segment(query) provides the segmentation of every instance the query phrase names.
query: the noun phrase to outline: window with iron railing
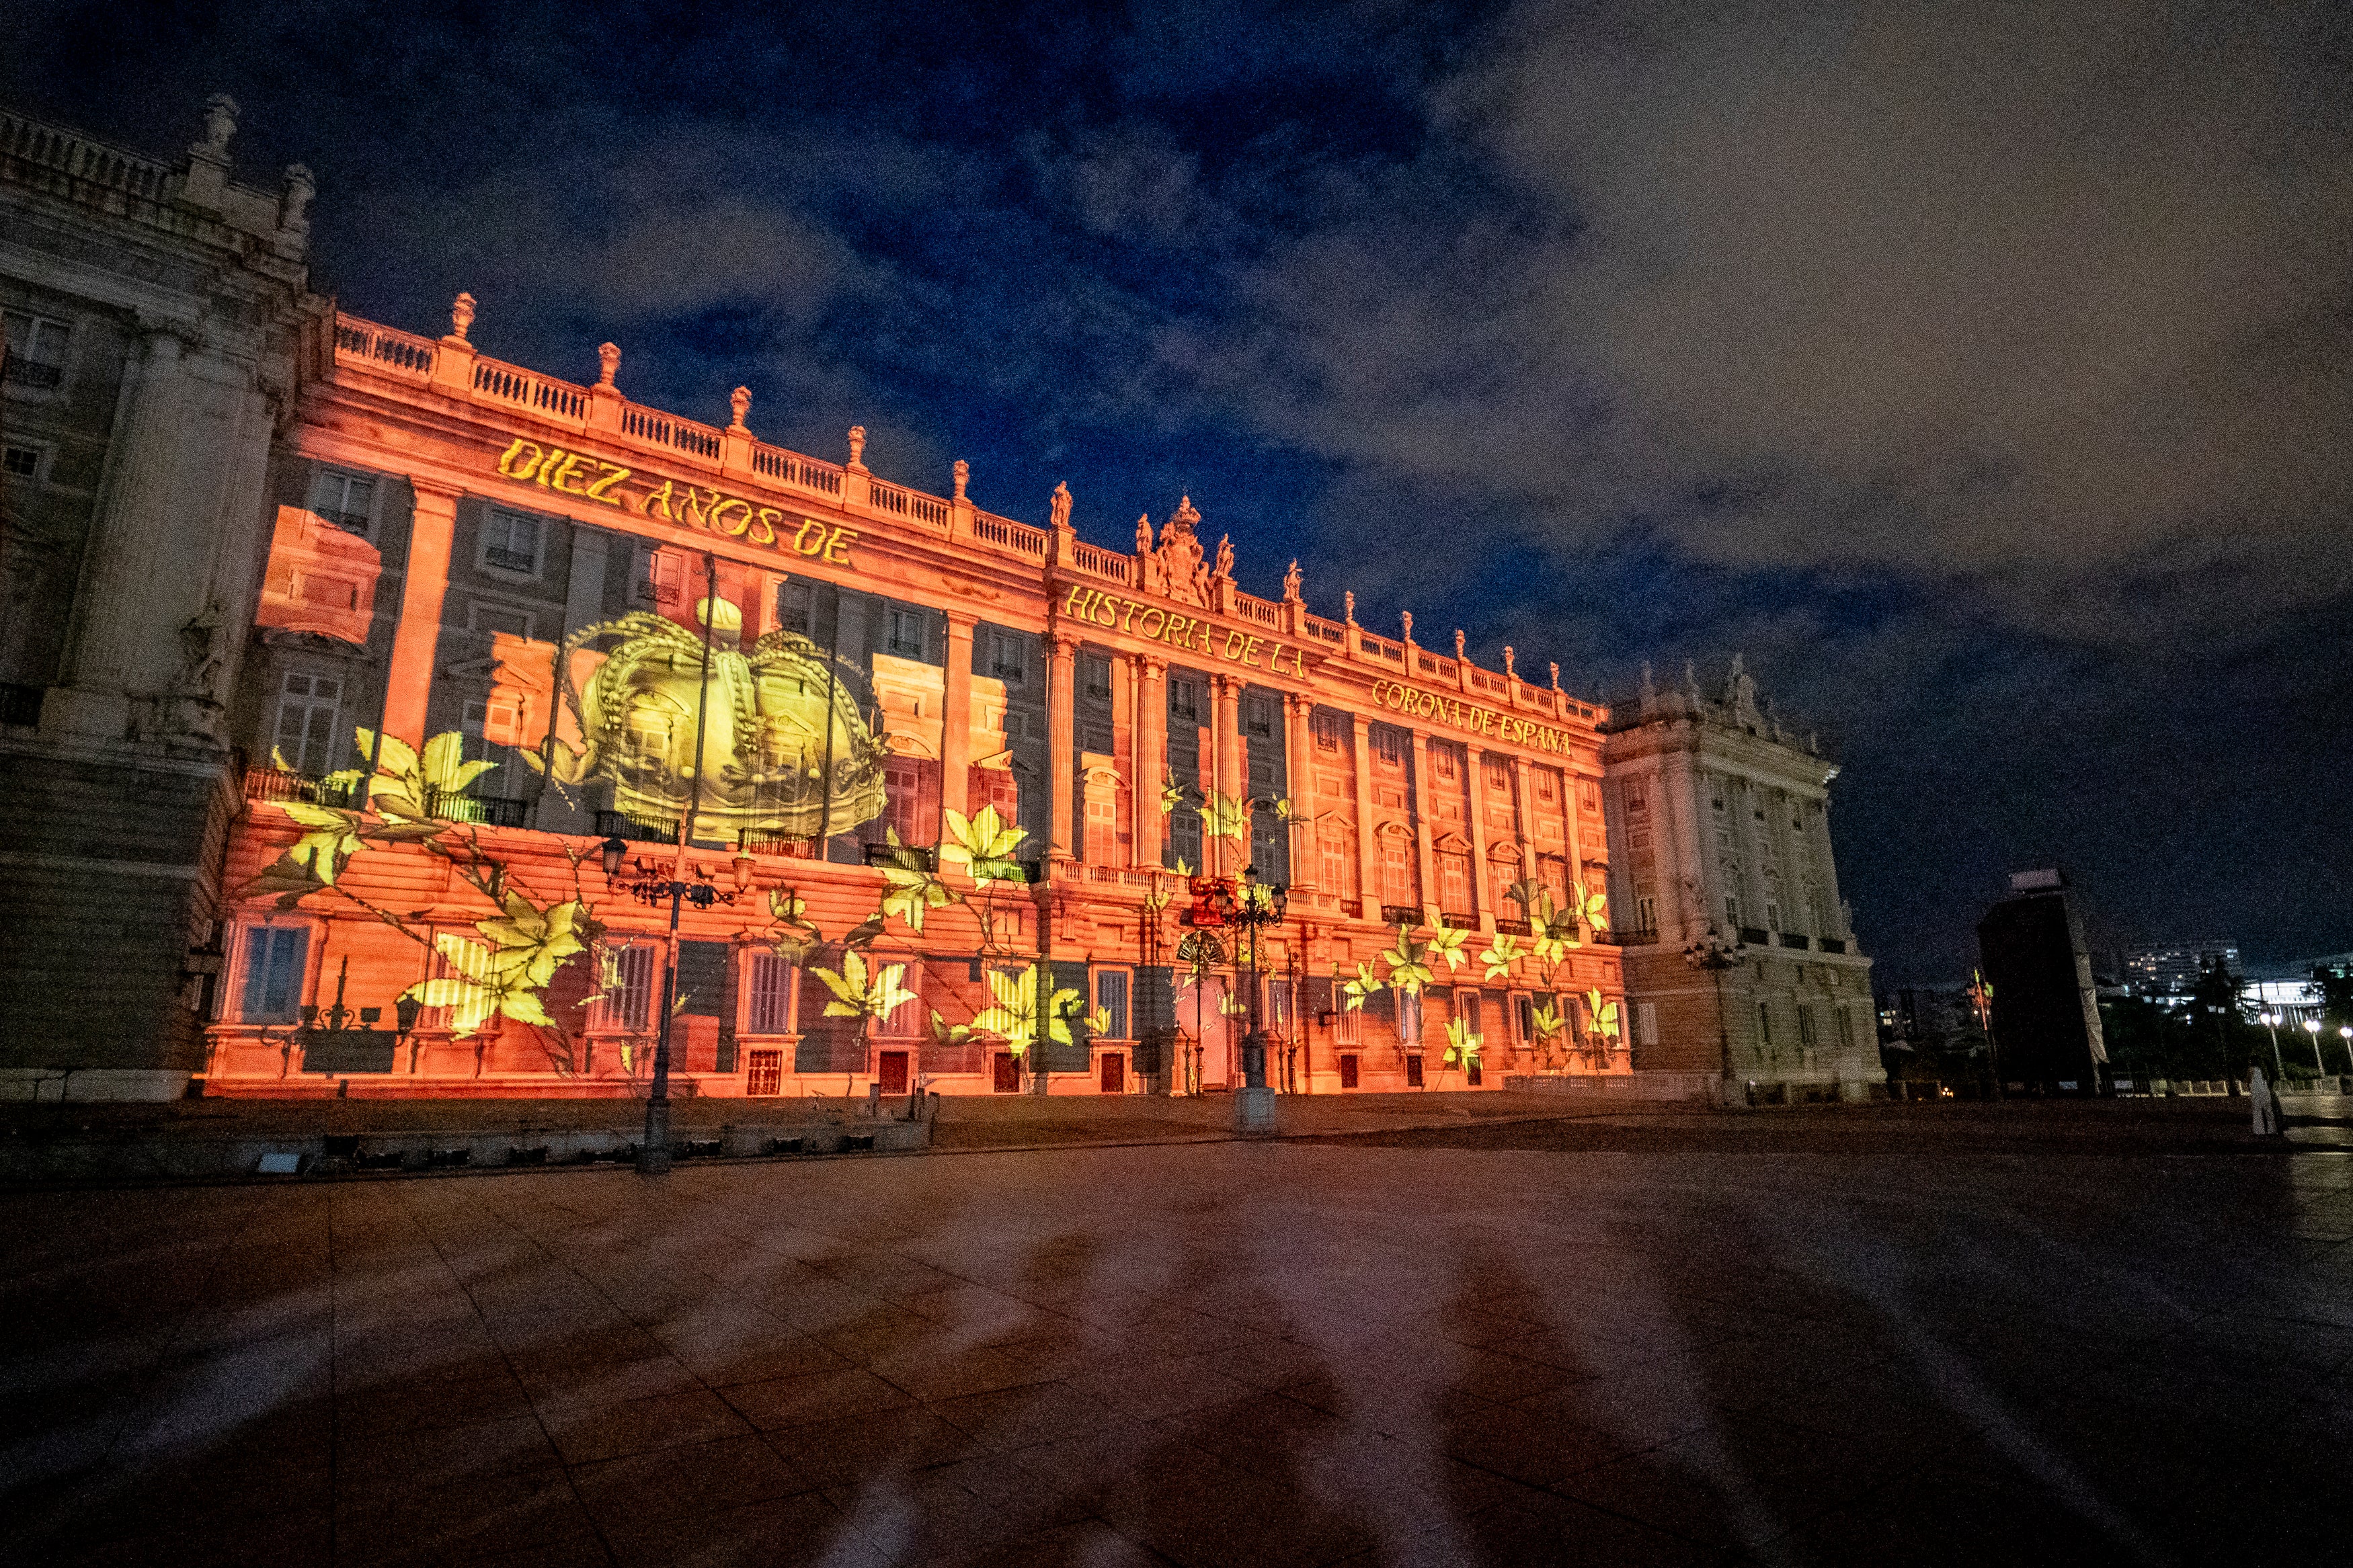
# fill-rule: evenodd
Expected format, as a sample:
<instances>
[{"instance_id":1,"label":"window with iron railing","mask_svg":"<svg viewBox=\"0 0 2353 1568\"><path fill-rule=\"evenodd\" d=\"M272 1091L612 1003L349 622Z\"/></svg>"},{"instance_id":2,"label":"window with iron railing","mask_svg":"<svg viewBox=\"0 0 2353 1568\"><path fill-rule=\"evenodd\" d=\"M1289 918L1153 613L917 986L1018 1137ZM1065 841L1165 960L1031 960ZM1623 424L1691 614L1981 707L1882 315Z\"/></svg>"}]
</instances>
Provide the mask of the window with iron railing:
<instances>
[{"instance_id":1,"label":"window with iron railing","mask_svg":"<svg viewBox=\"0 0 2353 1568\"><path fill-rule=\"evenodd\" d=\"M745 1032L755 1035L779 1035L790 1032L790 1003L797 981L795 966L772 952L754 950L751 952Z\"/></svg>"},{"instance_id":2,"label":"window with iron railing","mask_svg":"<svg viewBox=\"0 0 2353 1568\"><path fill-rule=\"evenodd\" d=\"M516 574L537 575L543 529L540 519L493 508L483 517L479 563L484 567Z\"/></svg>"},{"instance_id":3,"label":"window with iron railing","mask_svg":"<svg viewBox=\"0 0 2353 1568\"><path fill-rule=\"evenodd\" d=\"M375 500L375 479L372 477L335 468L322 468L313 478L310 509L313 514L337 528L364 539L371 536Z\"/></svg>"},{"instance_id":4,"label":"window with iron railing","mask_svg":"<svg viewBox=\"0 0 2353 1568\"><path fill-rule=\"evenodd\" d=\"M5 380L9 384L31 391L52 391L62 384L71 333L70 325L64 321L19 311L0 311L0 321L5 321Z\"/></svg>"},{"instance_id":5,"label":"window with iron railing","mask_svg":"<svg viewBox=\"0 0 2353 1568\"><path fill-rule=\"evenodd\" d=\"M339 723L341 677L290 671L283 677L273 744L273 761L290 772L316 776L334 770L343 754Z\"/></svg>"}]
</instances>

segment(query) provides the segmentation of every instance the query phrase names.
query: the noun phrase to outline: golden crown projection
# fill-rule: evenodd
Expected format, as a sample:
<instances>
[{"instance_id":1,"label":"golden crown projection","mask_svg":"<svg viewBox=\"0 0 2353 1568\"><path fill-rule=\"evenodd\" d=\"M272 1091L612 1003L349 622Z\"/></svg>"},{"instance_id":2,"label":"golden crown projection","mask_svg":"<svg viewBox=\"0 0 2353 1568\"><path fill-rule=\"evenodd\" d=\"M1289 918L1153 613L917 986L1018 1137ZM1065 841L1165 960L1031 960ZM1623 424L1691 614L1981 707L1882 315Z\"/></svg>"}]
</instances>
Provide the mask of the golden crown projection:
<instances>
[{"instance_id":1,"label":"golden crown projection","mask_svg":"<svg viewBox=\"0 0 2353 1568\"><path fill-rule=\"evenodd\" d=\"M702 633L663 616L639 611L581 628L567 637L557 663L563 700L578 725L583 749L552 758L557 781L573 785L600 774L613 782L615 809L643 821L674 820L696 801L695 837L725 837L740 831L811 837L846 833L881 815L884 806L883 745L872 733L860 702L861 678L799 635L778 628L741 649L742 614L732 602L698 600L695 619L710 627L709 668ZM573 654L612 643L583 692L573 684ZM695 794L697 709L702 709L704 778Z\"/></svg>"}]
</instances>

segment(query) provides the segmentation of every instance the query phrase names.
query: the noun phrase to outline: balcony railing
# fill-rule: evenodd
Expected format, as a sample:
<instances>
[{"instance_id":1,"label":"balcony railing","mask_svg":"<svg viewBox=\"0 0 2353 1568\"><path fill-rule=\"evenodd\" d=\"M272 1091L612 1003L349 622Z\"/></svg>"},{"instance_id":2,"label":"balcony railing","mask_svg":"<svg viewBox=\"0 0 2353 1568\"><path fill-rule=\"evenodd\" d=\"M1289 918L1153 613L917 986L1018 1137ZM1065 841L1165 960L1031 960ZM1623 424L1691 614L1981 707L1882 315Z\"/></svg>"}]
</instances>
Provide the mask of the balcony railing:
<instances>
[{"instance_id":1,"label":"balcony railing","mask_svg":"<svg viewBox=\"0 0 2353 1568\"><path fill-rule=\"evenodd\" d=\"M1517 919L1499 919L1494 922L1496 933L1522 937L1533 936L1533 927L1529 921Z\"/></svg>"},{"instance_id":2,"label":"balcony railing","mask_svg":"<svg viewBox=\"0 0 2353 1568\"><path fill-rule=\"evenodd\" d=\"M936 851L933 847L904 845L894 847L886 842L867 842L862 847L863 861L868 866L901 864L903 858L913 856L922 870L937 871Z\"/></svg>"},{"instance_id":3,"label":"balcony railing","mask_svg":"<svg viewBox=\"0 0 2353 1568\"><path fill-rule=\"evenodd\" d=\"M1820 940L1820 950L1826 953L1843 954L1848 952L1848 943L1841 939L1825 937Z\"/></svg>"},{"instance_id":4,"label":"balcony railing","mask_svg":"<svg viewBox=\"0 0 2353 1568\"><path fill-rule=\"evenodd\" d=\"M444 820L507 828L520 828L528 826L531 802L505 797L482 796L428 788L425 804L428 816Z\"/></svg>"},{"instance_id":5,"label":"balcony railing","mask_svg":"<svg viewBox=\"0 0 2353 1568\"><path fill-rule=\"evenodd\" d=\"M619 838L626 841L672 844L676 842L679 825L675 822L647 822L617 811L598 811L596 816L596 831L599 837Z\"/></svg>"},{"instance_id":6,"label":"balcony railing","mask_svg":"<svg viewBox=\"0 0 2353 1568\"><path fill-rule=\"evenodd\" d=\"M1809 949L1810 945L1810 940L1805 934L1783 931L1778 933L1778 941L1780 945L1786 948L1803 950Z\"/></svg>"},{"instance_id":7,"label":"balcony railing","mask_svg":"<svg viewBox=\"0 0 2353 1568\"><path fill-rule=\"evenodd\" d=\"M1656 928L1617 928L1606 932L1607 940L1619 946L1639 946L1656 945L1659 940L1659 932Z\"/></svg>"},{"instance_id":8,"label":"balcony railing","mask_svg":"<svg viewBox=\"0 0 2353 1568\"><path fill-rule=\"evenodd\" d=\"M1472 930L1477 927L1478 918L1474 913L1441 910L1440 918L1445 925L1455 930Z\"/></svg>"},{"instance_id":9,"label":"balcony railing","mask_svg":"<svg viewBox=\"0 0 2353 1568\"><path fill-rule=\"evenodd\" d=\"M3 378L8 383L38 390L54 390L61 384L64 373L61 365L31 359L11 353L5 357Z\"/></svg>"},{"instance_id":10,"label":"balcony railing","mask_svg":"<svg viewBox=\"0 0 2353 1568\"><path fill-rule=\"evenodd\" d=\"M1423 911L1419 906L1398 906L1383 904L1380 908L1381 919L1384 924L1419 927L1423 922Z\"/></svg>"},{"instance_id":11,"label":"balcony railing","mask_svg":"<svg viewBox=\"0 0 2353 1568\"><path fill-rule=\"evenodd\" d=\"M816 860L818 857L817 844L808 836L744 831L739 835L739 847L745 853Z\"/></svg>"},{"instance_id":12,"label":"balcony railing","mask_svg":"<svg viewBox=\"0 0 2353 1568\"><path fill-rule=\"evenodd\" d=\"M1759 928L1740 927L1737 931L1740 942L1746 944L1762 946L1770 945L1770 937L1768 932Z\"/></svg>"},{"instance_id":13,"label":"balcony railing","mask_svg":"<svg viewBox=\"0 0 2353 1568\"><path fill-rule=\"evenodd\" d=\"M358 784L330 784L319 776L288 770L259 768L247 770L244 793L248 799L274 803L296 802L338 808L357 807Z\"/></svg>"}]
</instances>

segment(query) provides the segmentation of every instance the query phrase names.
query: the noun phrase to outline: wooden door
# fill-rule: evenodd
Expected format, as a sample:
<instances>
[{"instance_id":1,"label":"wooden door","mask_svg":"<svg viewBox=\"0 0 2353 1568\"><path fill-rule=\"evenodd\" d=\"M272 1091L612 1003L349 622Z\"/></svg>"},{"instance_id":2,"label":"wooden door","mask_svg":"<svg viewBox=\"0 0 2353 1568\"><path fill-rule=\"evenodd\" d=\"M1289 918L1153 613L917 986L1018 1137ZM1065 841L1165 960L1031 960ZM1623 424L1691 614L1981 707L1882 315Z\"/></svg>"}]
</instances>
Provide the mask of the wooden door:
<instances>
[{"instance_id":1,"label":"wooden door","mask_svg":"<svg viewBox=\"0 0 2353 1568\"><path fill-rule=\"evenodd\" d=\"M1344 1089L1354 1089L1359 1088L1359 1056L1352 1052L1339 1056L1340 1087Z\"/></svg>"},{"instance_id":2,"label":"wooden door","mask_svg":"<svg viewBox=\"0 0 2353 1568\"><path fill-rule=\"evenodd\" d=\"M886 1095L902 1095L908 1091L909 1077L909 1052L886 1050L879 1053L878 1079L881 1092Z\"/></svg>"},{"instance_id":3,"label":"wooden door","mask_svg":"<svg viewBox=\"0 0 2353 1568\"><path fill-rule=\"evenodd\" d=\"M997 1052L993 1059L994 1075L993 1087L996 1093L1015 1093L1020 1091L1018 1063L1010 1052Z\"/></svg>"},{"instance_id":4,"label":"wooden door","mask_svg":"<svg viewBox=\"0 0 2353 1568\"><path fill-rule=\"evenodd\" d=\"M1423 1057L1419 1054L1409 1054L1406 1058L1406 1080L1409 1087L1419 1088L1423 1087Z\"/></svg>"},{"instance_id":5,"label":"wooden door","mask_svg":"<svg viewBox=\"0 0 2353 1568\"><path fill-rule=\"evenodd\" d=\"M1123 1094L1124 1090L1126 1056L1122 1052L1104 1052L1101 1058L1101 1091L1105 1094Z\"/></svg>"}]
</instances>

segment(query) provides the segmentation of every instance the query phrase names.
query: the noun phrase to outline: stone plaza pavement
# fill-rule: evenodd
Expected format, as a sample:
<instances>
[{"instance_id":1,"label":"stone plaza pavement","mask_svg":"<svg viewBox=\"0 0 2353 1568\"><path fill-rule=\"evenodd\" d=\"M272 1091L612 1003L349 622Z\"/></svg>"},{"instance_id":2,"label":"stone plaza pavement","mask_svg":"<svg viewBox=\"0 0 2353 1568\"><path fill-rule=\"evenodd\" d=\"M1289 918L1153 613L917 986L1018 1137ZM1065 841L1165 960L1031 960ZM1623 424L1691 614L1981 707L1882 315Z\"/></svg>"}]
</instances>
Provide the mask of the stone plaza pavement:
<instances>
[{"instance_id":1,"label":"stone plaza pavement","mask_svg":"<svg viewBox=\"0 0 2353 1568\"><path fill-rule=\"evenodd\" d=\"M1039 1149L684 1168L656 1182L614 1168L448 1178L10 1194L0 1261L0 1554L21 1563L2271 1563L2341 1551L2353 1414L2353 1156L2309 1141L2265 1148L2215 1109L2115 1105L1844 1108L1751 1115L1609 1116L1293 1141Z\"/></svg>"}]
</instances>

